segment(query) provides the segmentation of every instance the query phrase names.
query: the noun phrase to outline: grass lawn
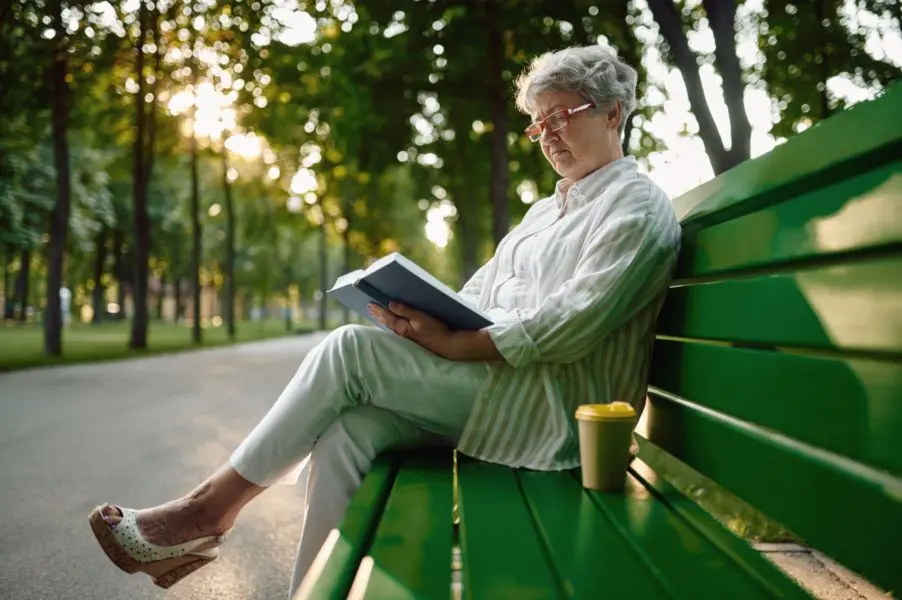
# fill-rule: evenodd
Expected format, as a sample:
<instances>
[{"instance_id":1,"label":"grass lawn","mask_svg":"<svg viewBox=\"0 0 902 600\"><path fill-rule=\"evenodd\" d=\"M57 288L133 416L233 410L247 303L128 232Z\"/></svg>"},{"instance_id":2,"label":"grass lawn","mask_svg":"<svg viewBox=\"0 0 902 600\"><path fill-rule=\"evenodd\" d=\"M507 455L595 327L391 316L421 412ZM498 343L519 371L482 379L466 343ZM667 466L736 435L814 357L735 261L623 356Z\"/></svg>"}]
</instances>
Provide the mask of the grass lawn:
<instances>
[{"instance_id":1,"label":"grass lawn","mask_svg":"<svg viewBox=\"0 0 902 600\"><path fill-rule=\"evenodd\" d=\"M217 346L229 343L224 326L203 328L203 345L194 347L191 340L191 330L190 326L151 322L148 333L148 350L135 351L128 348L131 322L107 323L95 326L75 322L63 332L63 358L48 358L43 355L43 328L37 324L14 325L0 325L0 372L9 371L37 366L97 361L142 356L159 353ZM240 322L236 324L236 343L295 334L304 331L312 331L312 327L301 328L296 325L293 333L286 332L284 322L280 320L269 320L257 322Z\"/></svg>"}]
</instances>

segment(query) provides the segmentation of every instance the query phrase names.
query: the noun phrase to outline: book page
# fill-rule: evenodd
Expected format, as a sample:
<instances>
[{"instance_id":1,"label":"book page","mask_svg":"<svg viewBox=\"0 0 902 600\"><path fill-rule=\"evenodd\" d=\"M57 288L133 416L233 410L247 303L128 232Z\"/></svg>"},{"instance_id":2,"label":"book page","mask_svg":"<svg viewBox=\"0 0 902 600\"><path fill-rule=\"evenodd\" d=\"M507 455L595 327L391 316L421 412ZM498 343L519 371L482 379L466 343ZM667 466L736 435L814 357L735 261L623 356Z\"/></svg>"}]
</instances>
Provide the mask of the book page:
<instances>
[{"instance_id":1,"label":"book page","mask_svg":"<svg viewBox=\"0 0 902 600\"><path fill-rule=\"evenodd\" d=\"M332 288L333 289L339 288L354 283L364 274L363 270L358 269L349 273L339 276L336 280Z\"/></svg>"}]
</instances>

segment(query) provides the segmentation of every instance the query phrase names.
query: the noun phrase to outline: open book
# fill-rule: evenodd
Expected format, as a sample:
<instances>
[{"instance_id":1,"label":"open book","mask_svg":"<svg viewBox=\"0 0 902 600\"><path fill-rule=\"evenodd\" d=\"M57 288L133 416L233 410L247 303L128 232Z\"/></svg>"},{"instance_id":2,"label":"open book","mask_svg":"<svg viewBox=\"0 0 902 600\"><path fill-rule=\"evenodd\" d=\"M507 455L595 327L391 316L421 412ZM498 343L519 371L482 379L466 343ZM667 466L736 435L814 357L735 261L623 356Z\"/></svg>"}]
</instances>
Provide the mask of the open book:
<instances>
[{"instance_id":1,"label":"open book","mask_svg":"<svg viewBox=\"0 0 902 600\"><path fill-rule=\"evenodd\" d=\"M453 330L477 330L492 324L488 318L450 288L410 260L398 253L393 253L378 260L364 270L357 270L339 277L334 285L327 293L340 303L381 327L380 323L370 316L367 310L368 303L375 303L387 309L390 301L398 302L426 313L442 321Z\"/></svg>"}]
</instances>

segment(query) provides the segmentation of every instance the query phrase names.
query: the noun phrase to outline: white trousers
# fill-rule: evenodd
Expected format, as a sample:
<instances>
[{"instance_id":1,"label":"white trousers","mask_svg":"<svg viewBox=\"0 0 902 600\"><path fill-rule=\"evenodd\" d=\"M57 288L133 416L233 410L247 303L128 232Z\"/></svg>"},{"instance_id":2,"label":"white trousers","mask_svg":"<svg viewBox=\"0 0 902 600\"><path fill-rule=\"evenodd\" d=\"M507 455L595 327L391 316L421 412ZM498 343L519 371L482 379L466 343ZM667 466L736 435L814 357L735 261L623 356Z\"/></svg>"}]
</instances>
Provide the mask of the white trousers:
<instances>
[{"instance_id":1,"label":"white trousers","mask_svg":"<svg viewBox=\"0 0 902 600\"><path fill-rule=\"evenodd\" d=\"M290 593L295 591L329 532L339 525L348 503L378 453L392 446L457 442L488 373L488 363L446 361L409 340L375 328L352 325L336 329L305 357L302 364L271 409L231 456L230 463L243 478L263 487L279 482L309 456L311 462L308 475L304 521Z\"/></svg>"}]
</instances>

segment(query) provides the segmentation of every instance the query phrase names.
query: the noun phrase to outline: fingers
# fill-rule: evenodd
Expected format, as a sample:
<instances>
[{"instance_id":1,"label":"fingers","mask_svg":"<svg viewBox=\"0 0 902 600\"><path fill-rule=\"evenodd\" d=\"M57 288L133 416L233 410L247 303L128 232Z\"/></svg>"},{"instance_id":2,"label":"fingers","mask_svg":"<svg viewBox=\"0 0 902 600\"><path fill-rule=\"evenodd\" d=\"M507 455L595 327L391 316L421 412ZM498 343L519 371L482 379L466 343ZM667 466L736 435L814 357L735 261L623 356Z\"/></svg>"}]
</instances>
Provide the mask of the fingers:
<instances>
[{"instance_id":1,"label":"fingers","mask_svg":"<svg viewBox=\"0 0 902 600\"><path fill-rule=\"evenodd\" d=\"M416 316L419 312L403 304L396 302L390 302L389 307L392 312L406 319L410 319Z\"/></svg>"},{"instance_id":2,"label":"fingers","mask_svg":"<svg viewBox=\"0 0 902 600\"><path fill-rule=\"evenodd\" d=\"M368 305L368 313L373 316L381 323L400 336L406 337L411 333L412 329L410 323L407 319L402 317L397 314L378 305L372 303Z\"/></svg>"}]
</instances>

